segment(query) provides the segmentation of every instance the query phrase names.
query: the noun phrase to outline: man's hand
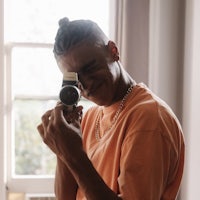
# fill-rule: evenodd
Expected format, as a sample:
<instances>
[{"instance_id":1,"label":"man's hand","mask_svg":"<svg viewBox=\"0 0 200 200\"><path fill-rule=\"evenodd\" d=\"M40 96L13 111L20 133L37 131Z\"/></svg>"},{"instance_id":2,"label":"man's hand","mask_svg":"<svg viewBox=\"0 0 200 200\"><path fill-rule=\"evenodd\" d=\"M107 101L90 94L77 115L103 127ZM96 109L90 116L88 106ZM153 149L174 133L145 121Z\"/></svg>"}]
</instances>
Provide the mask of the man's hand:
<instances>
[{"instance_id":1,"label":"man's hand","mask_svg":"<svg viewBox=\"0 0 200 200\"><path fill-rule=\"evenodd\" d=\"M69 158L72 156L76 156L76 153L78 153L78 150L82 149L82 142L80 125L82 114L82 106L80 106L71 111L68 112L66 108L61 104L58 103L56 107L53 109L46 112L42 117L42 122L37 128L45 144L58 156L62 159L65 158ZM65 161L66 163L66 160L62 160Z\"/></svg>"}]
</instances>

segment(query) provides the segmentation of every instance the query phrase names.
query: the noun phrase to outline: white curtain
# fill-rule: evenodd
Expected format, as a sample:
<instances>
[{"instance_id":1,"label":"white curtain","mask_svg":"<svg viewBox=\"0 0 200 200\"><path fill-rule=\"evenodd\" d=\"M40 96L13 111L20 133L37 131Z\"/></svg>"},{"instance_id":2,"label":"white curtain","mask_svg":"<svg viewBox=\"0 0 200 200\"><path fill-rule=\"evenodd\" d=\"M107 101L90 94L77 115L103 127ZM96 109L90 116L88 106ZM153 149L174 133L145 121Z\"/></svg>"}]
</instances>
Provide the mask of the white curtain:
<instances>
[{"instance_id":1,"label":"white curtain","mask_svg":"<svg viewBox=\"0 0 200 200\"><path fill-rule=\"evenodd\" d=\"M150 88L167 102L172 108L182 123L186 145L186 161L184 175L179 199L184 200L197 200L200 196L199 182L200 178L200 158L199 154L200 150L200 136L198 123L200 123L199 115L200 111L200 36L200 0L117 0L112 2L116 12L112 16L113 28L117 33L113 32L113 38L117 43L120 50L121 61L124 66L137 82L145 82Z\"/></svg>"},{"instance_id":2,"label":"white curtain","mask_svg":"<svg viewBox=\"0 0 200 200\"><path fill-rule=\"evenodd\" d=\"M114 30L113 37L117 44L119 48L120 54L120 59L124 67L134 77L137 82L141 82L148 83L148 49L149 41L148 43L149 27L149 0L113 0L111 8L115 7L115 12L112 19L113 25L111 31Z\"/></svg>"}]
</instances>

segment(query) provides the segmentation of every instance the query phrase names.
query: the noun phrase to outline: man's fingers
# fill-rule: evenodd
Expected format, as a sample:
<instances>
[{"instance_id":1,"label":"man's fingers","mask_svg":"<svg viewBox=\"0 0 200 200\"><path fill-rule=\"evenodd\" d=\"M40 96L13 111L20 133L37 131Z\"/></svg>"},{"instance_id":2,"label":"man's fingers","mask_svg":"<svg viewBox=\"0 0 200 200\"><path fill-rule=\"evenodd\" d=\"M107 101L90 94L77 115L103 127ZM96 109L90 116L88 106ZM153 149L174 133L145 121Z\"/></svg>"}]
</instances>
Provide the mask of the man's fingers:
<instances>
[{"instance_id":1,"label":"man's fingers","mask_svg":"<svg viewBox=\"0 0 200 200\"><path fill-rule=\"evenodd\" d=\"M44 127L46 128L48 126L49 122L53 116L52 115L52 110L50 110L46 112L42 117L42 122Z\"/></svg>"},{"instance_id":2,"label":"man's fingers","mask_svg":"<svg viewBox=\"0 0 200 200\"><path fill-rule=\"evenodd\" d=\"M83 110L83 106L80 106L76 107L75 111L80 115L78 116L82 116Z\"/></svg>"},{"instance_id":3,"label":"man's fingers","mask_svg":"<svg viewBox=\"0 0 200 200\"><path fill-rule=\"evenodd\" d=\"M41 118L42 122L42 123L37 126L37 129L40 134L40 136L44 139L47 128L49 124L49 122L52 118L53 117L52 114L52 110L47 111Z\"/></svg>"},{"instance_id":4,"label":"man's fingers","mask_svg":"<svg viewBox=\"0 0 200 200\"><path fill-rule=\"evenodd\" d=\"M56 106L52 112L53 118L53 120L55 124L59 124L61 122L66 122L66 121L63 114L63 106Z\"/></svg>"},{"instance_id":5,"label":"man's fingers","mask_svg":"<svg viewBox=\"0 0 200 200\"><path fill-rule=\"evenodd\" d=\"M42 124L39 124L37 127L37 129L42 138L44 137L44 129Z\"/></svg>"}]
</instances>

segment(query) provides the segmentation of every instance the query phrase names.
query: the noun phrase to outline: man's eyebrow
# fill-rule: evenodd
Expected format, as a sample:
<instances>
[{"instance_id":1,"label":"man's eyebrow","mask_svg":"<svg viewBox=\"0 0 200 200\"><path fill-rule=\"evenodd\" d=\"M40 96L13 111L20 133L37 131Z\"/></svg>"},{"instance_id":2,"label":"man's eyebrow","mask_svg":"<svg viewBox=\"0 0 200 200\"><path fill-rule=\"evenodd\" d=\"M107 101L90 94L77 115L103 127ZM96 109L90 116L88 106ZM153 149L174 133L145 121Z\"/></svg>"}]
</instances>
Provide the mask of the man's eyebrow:
<instances>
[{"instance_id":1,"label":"man's eyebrow","mask_svg":"<svg viewBox=\"0 0 200 200\"><path fill-rule=\"evenodd\" d=\"M89 68L93 65L95 65L93 64L97 61L94 59L90 61L82 66L80 71L83 72L81 71L85 71L89 70Z\"/></svg>"}]
</instances>

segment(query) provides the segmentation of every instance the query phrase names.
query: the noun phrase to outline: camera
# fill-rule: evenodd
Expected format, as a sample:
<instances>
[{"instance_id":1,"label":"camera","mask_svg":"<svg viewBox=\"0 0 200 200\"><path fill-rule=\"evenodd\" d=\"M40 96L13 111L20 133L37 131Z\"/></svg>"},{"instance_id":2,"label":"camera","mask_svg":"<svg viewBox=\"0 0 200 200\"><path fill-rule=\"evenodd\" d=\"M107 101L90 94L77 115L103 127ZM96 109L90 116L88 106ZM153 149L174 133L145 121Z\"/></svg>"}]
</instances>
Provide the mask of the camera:
<instances>
[{"instance_id":1,"label":"camera","mask_svg":"<svg viewBox=\"0 0 200 200\"><path fill-rule=\"evenodd\" d=\"M73 109L78 103L80 99L80 92L77 85L78 83L78 77L77 73L73 72L67 72L63 77L62 87L59 94L59 98L62 103L69 109Z\"/></svg>"}]
</instances>

